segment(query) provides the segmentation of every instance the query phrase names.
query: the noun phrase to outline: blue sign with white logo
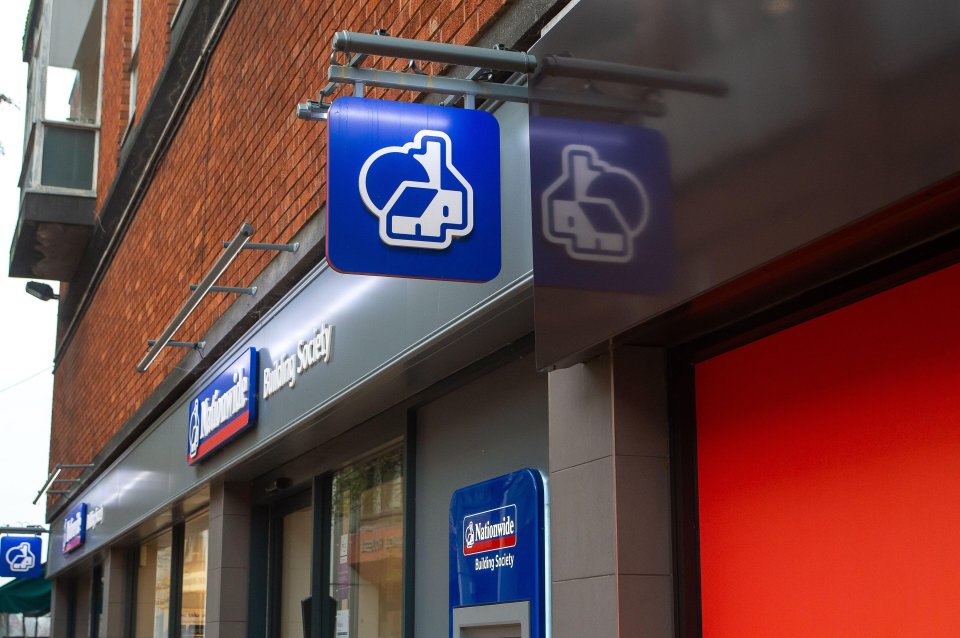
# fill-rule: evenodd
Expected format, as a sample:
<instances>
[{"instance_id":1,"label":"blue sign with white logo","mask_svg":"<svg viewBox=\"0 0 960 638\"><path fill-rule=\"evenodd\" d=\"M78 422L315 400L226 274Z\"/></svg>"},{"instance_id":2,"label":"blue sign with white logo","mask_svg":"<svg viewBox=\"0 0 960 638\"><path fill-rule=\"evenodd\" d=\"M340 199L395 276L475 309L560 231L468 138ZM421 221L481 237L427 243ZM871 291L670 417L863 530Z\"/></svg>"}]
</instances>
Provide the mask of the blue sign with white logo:
<instances>
[{"instance_id":1,"label":"blue sign with white logo","mask_svg":"<svg viewBox=\"0 0 960 638\"><path fill-rule=\"evenodd\" d=\"M489 112L350 97L339 98L331 106L328 123L329 139L327 259L334 269L348 273L465 281L488 281L498 275L501 265L500 174L499 124Z\"/></svg>"},{"instance_id":2,"label":"blue sign with white logo","mask_svg":"<svg viewBox=\"0 0 960 638\"><path fill-rule=\"evenodd\" d=\"M70 510L64 520L62 548L63 553L66 554L76 550L84 544L86 535L86 521L87 507L86 503L79 503Z\"/></svg>"},{"instance_id":3,"label":"blue sign with white logo","mask_svg":"<svg viewBox=\"0 0 960 638\"><path fill-rule=\"evenodd\" d=\"M257 408L257 399L258 354L256 348L248 348L241 356L198 394L194 398L190 405L187 432L187 461L192 465L200 461L241 432L256 424Z\"/></svg>"},{"instance_id":4,"label":"blue sign with white logo","mask_svg":"<svg viewBox=\"0 0 960 638\"><path fill-rule=\"evenodd\" d=\"M545 562L544 484L540 472L530 469L526 469L457 490L452 496L450 512L450 618L452 634L453 610L459 607L526 601L530 603L530 638L543 638L545 629Z\"/></svg>"},{"instance_id":5,"label":"blue sign with white logo","mask_svg":"<svg viewBox=\"0 0 960 638\"><path fill-rule=\"evenodd\" d=\"M535 117L530 119L531 177L533 216L534 275L536 285L653 294L665 292L673 285L676 258L672 205L672 193L666 139L651 128L545 117Z\"/></svg>"},{"instance_id":6,"label":"blue sign with white logo","mask_svg":"<svg viewBox=\"0 0 960 638\"><path fill-rule=\"evenodd\" d=\"M0 577L29 578L36 578L42 576L42 543L40 538L36 536L8 536L0 537Z\"/></svg>"}]
</instances>

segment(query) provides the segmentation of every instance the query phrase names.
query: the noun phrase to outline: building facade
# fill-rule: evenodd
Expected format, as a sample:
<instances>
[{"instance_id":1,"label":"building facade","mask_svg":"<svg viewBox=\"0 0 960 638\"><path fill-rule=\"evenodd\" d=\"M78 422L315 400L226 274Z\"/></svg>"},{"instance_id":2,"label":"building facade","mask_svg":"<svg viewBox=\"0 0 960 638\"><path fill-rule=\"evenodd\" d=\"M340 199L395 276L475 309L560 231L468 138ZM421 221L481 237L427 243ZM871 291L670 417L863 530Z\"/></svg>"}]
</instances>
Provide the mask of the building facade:
<instances>
[{"instance_id":1,"label":"building facade","mask_svg":"<svg viewBox=\"0 0 960 638\"><path fill-rule=\"evenodd\" d=\"M960 586L960 558L953 548L957 401L958 239L960 235L960 17L953 2L935 0L920 8L889 0L844 4L782 0L385 2L347 7L325 2L34 0L23 50L31 70L20 218L11 252L10 275L61 281L50 461L53 482L48 502L53 636L156 637L588 636L951 635L960 612L942 593ZM350 93L386 104L417 102L438 123L451 111L486 111L499 131L498 151L481 173L498 177L499 270L486 282L352 275L333 269L355 246L331 243L339 231L328 189L354 186L334 142ZM461 167L486 144L434 136ZM418 139L429 184L450 192L471 180L432 177L428 142ZM491 194L467 189L465 210ZM421 244L433 230L410 226ZM425 41L473 48L422 47Z\"/></svg>"}]
</instances>

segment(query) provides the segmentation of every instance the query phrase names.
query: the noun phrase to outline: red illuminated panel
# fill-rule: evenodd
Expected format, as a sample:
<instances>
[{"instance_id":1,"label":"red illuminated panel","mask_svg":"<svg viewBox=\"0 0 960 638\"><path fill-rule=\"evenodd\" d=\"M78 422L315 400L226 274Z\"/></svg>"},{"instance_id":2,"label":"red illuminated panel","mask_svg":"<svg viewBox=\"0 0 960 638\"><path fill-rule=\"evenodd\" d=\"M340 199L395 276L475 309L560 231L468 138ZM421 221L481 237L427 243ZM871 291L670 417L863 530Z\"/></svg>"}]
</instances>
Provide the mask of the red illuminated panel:
<instances>
[{"instance_id":1,"label":"red illuminated panel","mask_svg":"<svg viewBox=\"0 0 960 638\"><path fill-rule=\"evenodd\" d=\"M703 625L705 638L790 637L930 637L960 635L960 268L953 267L754 343L696 366Z\"/></svg>"}]
</instances>

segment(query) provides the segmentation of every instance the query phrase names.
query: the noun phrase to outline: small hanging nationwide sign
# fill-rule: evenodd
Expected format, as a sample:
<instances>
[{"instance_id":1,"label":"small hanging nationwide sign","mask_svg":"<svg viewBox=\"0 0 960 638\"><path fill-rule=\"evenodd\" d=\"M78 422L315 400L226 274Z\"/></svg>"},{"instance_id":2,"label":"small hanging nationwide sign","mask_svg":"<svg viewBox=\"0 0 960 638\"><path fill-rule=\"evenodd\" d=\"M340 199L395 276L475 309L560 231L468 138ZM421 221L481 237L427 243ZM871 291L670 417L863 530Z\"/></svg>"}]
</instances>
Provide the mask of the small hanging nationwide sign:
<instances>
[{"instance_id":1,"label":"small hanging nationwide sign","mask_svg":"<svg viewBox=\"0 0 960 638\"><path fill-rule=\"evenodd\" d=\"M42 540L36 536L13 536L9 535L0 538L0 577L29 578L36 578L42 576Z\"/></svg>"},{"instance_id":2,"label":"small hanging nationwide sign","mask_svg":"<svg viewBox=\"0 0 960 638\"><path fill-rule=\"evenodd\" d=\"M329 112L329 157L327 259L334 269L347 273L480 282L492 280L501 269L500 171L499 123L489 112L348 97L335 100Z\"/></svg>"},{"instance_id":3,"label":"small hanging nationwide sign","mask_svg":"<svg viewBox=\"0 0 960 638\"><path fill-rule=\"evenodd\" d=\"M187 430L187 461L192 465L203 459L238 434L255 425L257 412L256 381L258 370L258 357L256 348L249 348L230 366L200 392L191 402Z\"/></svg>"}]
</instances>

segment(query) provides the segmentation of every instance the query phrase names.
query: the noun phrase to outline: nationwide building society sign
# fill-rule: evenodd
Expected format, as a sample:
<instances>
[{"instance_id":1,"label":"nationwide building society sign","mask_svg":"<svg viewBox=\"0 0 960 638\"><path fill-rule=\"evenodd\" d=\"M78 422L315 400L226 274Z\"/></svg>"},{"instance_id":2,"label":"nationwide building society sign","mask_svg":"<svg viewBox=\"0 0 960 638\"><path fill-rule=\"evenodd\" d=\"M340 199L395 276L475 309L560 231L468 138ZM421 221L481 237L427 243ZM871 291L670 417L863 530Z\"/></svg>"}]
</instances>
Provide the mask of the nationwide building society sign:
<instances>
[{"instance_id":1,"label":"nationwide building society sign","mask_svg":"<svg viewBox=\"0 0 960 638\"><path fill-rule=\"evenodd\" d=\"M42 576L42 540L37 536L18 536L8 535L0 538L0 577L29 578L35 578Z\"/></svg>"},{"instance_id":2,"label":"nationwide building society sign","mask_svg":"<svg viewBox=\"0 0 960 638\"><path fill-rule=\"evenodd\" d=\"M329 150L327 258L333 269L347 273L484 282L495 278L501 269L500 173L499 123L489 112L347 97L334 101L328 120Z\"/></svg>"},{"instance_id":3,"label":"nationwide building society sign","mask_svg":"<svg viewBox=\"0 0 960 638\"><path fill-rule=\"evenodd\" d=\"M455 608L528 601L530 610L530 637L543 638L546 618L544 486L541 474L532 468L519 471L459 489L452 495L450 510L450 541L449 584L451 629Z\"/></svg>"},{"instance_id":4,"label":"nationwide building society sign","mask_svg":"<svg viewBox=\"0 0 960 638\"><path fill-rule=\"evenodd\" d=\"M249 347L245 352L197 395L190 404L187 434L187 461L192 465L200 461L241 432L253 426L256 421L257 412L256 389L258 362L257 350Z\"/></svg>"},{"instance_id":5,"label":"nationwide building society sign","mask_svg":"<svg viewBox=\"0 0 960 638\"><path fill-rule=\"evenodd\" d=\"M265 353L267 362L260 371L260 354L257 348L251 346L190 401L187 429L187 461L192 465L201 461L244 431L256 425L258 413L258 399L268 400L281 391L294 388L299 375L320 364L327 364L331 361L334 325L323 324L309 337L298 341L295 351L281 353L269 366L270 352ZM262 383L258 393L257 383Z\"/></svg>"}]
</instances>

